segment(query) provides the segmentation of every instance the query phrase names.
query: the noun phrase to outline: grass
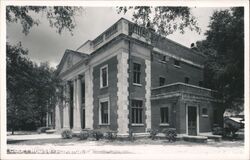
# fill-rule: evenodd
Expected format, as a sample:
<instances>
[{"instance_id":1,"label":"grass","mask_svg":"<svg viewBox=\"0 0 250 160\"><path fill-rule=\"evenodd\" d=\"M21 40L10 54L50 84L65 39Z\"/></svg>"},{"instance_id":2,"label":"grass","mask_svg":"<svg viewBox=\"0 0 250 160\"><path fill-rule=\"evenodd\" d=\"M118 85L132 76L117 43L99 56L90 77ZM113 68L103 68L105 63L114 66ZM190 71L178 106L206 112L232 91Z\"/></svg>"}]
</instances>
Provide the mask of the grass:
<instances>
[{"instance_id":1,"label":"grass","mask_svg":"<svg viewBox=\"0 0 250 160\"><path fill-rule=\"evenodd\" d=\"M223 140L220 142L208 141L208 143L201 143L187 142L182 140L174 142L168 142L168 140L159 139L153 140L152 140L148 138L141 138L134 141L122 140L117 140L109 141L111 140L102 139L98 141L96 141L92 139L85 140L81 140L78 138L74 137L71 139L64 139L60 138L50 139L27 140L25 140L7 141L7 144L20 145L41 145L52 144L56 146L70 146L76 144L83 145L87 145L90 143L94 142L96 146L109 145L116 145L120 146L127 145L131 146L134 145L186 145L190 146L203 145L213 146L217 147L244 146L244 142L243 140L231 141L227 140Z\"/></svg>"}]
</instances>

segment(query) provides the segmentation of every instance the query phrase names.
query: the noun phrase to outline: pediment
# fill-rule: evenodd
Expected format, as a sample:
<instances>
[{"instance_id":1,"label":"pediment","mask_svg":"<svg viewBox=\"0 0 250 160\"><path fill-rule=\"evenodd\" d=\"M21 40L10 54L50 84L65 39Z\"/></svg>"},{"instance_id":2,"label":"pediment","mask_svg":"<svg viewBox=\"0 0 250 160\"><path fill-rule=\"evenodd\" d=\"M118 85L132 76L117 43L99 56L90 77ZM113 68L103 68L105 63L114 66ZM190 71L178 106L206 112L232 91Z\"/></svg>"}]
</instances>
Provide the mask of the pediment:
<instances>
[{"instance_id":1,"label":"pediment","mask_svg":"<svg viewBox=\"0 0 250 160\"><path fill-rule=\"evenodd\" d=\"M68 70L73 66L79 62L80 61L84 59L88 58L88 55L83 53L70 50L66 50L62 59L61 60L57 69L57 74L59 75L64 72Z\"/></svg>"}]
</instances>

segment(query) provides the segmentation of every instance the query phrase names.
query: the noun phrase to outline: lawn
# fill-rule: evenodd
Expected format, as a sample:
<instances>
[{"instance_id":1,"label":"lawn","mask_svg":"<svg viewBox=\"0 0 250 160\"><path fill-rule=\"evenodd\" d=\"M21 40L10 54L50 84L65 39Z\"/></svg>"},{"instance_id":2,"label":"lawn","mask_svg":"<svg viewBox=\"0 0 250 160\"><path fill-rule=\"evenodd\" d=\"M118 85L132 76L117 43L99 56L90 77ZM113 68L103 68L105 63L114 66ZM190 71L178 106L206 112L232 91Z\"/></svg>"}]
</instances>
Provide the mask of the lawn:
<instances>
[{"instance_id":1,"label":"lawn","mask_svg":"<svg viewBox=\"0 0 250 160\"><path fill-rule=\"evenodd\" d=\"M23 154L36 153L45 154L49 154L51 153L56 154L67 153L74 154L95 153L116 154L160 154L177 153L206 154L210 153L214 154L221 153L238 154L242 154L244 150L244 142L241 140L234 141L224 140L220 142L209 141L206 143L195 143L183 141L178 141L171 143L166 140L153 140L146 138L138 139L132 142L130 141L125 141L117 140L111 141L102 139L98 141L92 140L80 140L74 136L72 139L63 139L59 138L51 139L27 140L9 141L7 143L7 153L12 154L17 154L15 153Z\"/></svg>"}]
</instances>

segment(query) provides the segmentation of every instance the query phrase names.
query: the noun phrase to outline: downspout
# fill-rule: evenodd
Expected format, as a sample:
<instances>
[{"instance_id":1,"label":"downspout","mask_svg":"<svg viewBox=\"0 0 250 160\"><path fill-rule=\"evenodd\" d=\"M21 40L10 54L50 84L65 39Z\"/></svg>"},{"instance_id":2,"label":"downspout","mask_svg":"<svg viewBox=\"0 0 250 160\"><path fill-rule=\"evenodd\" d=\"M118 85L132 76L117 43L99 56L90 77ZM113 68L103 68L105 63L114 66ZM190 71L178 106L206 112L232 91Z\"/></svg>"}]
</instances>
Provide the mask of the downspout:
<instances>
[{"instance_id":1,"label":"downspout","mask_svg":"<svg viewBox=\"0 0 250 160\"><path fill-rule=\"evenodd\" d=\"M132 63L131 52L131 40L130 38L132 34L133 30L133 24L130 25L132 25L131 29L129 26L129 32L128 36L129 34L128 41L128 69L129 75L128 79L129 83L128 92L129 110L129 126L128 124L129 130L129 139L132 140L133 140L133 136L132 123L132 115L131 102L132 98L131 95L132 79L131 80L132 74L131 76L132 71L131 67Z\"/></svg>"}]
</instances>

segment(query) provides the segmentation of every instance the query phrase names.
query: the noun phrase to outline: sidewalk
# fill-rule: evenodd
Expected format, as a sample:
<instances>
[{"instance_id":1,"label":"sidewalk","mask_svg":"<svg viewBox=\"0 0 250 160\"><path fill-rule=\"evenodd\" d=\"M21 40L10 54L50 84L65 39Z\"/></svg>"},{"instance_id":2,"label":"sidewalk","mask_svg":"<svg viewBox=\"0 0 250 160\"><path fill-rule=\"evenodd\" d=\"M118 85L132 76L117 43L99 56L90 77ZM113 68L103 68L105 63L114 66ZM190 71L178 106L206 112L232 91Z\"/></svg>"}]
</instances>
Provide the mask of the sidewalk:
<instances>
[{"instance_id":1,"label":"sidewalk","mask_svg":"<svg viewBox=\"0 0 250 160\"><path fill-rule=\"evenodd\" d=\"M61 138L61 135L59 134L46 134L42 133L44 134L40 134L26 135L8 135L7 137L7 141L11 141L22 140L28 140L43 139L48 139Z\"/></svg>"}]
</instances>

